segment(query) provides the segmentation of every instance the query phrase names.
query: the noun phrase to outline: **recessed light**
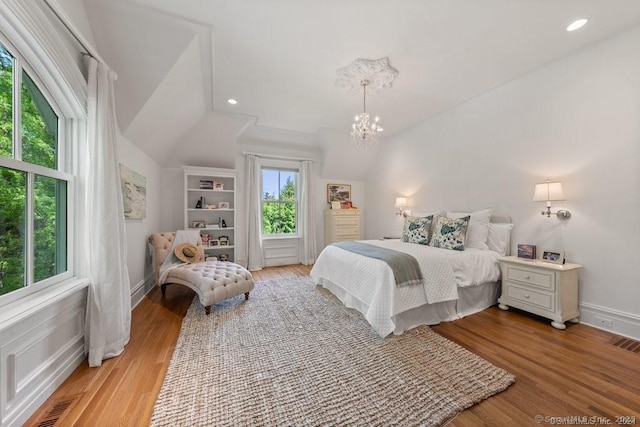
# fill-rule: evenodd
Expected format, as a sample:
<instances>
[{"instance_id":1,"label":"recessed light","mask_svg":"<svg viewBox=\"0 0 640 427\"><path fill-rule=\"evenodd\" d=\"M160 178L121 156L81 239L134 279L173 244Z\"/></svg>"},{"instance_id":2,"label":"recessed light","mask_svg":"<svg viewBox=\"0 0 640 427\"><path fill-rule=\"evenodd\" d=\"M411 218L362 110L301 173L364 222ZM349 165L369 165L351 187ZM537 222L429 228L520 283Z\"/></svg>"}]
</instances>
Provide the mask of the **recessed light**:
<instances>
[{"instance_id":1,"label":"recessed light","mask_svg":"<svg viewBox=\"0 0 640 427\"><path fill-rule=\"evenodd\" d=\"M573 31L574 31L582 27L587 23L588 19L584 18L580 19L579 19L573 22L568 26L566 30L570 32Z\"/></svg>"},{"instance_id":2,"label":"recessed light","mask_svg":"<svg viewBox=\"0 0 640 427\"><path fill-rule=\"evenodd\" d=\"M236 105L238 102L238 101L232 98L230 99L228 99L227 102L232 105Z\"/></svg>"}]
</instances>

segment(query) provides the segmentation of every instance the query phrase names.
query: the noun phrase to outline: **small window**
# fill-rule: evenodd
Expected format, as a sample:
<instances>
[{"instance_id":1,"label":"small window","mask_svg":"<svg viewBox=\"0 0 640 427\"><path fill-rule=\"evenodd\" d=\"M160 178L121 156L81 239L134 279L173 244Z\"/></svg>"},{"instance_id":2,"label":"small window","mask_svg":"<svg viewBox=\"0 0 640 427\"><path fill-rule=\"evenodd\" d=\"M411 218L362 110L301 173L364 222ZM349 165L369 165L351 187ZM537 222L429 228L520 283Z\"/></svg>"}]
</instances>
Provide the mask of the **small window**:
<instances>
[{"instance_id":1,"label":"small window","mask_svg":"<svg viewBox=\"0 0 640 427\"><path fill-rule=\"evenodd\" d=\"M280 235L297 235L297 171L270 169L264 168L262 171L262 203L263 235L267 236Z\"/></svg>"}]
</instances>

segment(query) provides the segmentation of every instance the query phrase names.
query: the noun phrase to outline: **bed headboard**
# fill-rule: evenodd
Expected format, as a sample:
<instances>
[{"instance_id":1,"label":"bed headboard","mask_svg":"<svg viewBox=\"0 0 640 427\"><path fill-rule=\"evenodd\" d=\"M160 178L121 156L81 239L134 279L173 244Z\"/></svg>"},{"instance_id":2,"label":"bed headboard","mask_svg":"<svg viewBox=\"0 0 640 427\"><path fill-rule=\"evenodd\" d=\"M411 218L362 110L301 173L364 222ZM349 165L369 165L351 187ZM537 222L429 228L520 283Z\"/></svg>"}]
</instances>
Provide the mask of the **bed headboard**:
<instances>
[{"instance_id":1,"label":"bed headboard","mask_svg":"<svg viewBox=\"0 0 640 427\"><path fill-rule=\"evenodd\" d=\"M511 218L509 215L505 214L492 214L490 218L490 222L493 223L511 223Z\"/></svg>"}]
</instances>

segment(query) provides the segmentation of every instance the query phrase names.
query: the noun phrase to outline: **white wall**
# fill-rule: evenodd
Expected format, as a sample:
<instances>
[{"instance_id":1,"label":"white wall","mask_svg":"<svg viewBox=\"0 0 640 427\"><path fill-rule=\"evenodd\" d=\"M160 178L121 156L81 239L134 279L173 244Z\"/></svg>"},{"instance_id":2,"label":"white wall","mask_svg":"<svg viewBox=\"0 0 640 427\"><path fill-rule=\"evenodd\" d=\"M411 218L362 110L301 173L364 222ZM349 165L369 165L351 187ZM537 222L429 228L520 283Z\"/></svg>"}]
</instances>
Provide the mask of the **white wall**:
<instances>
[{"instance_id":1,"label":"white wall","mask_svg":"<svg viewBox=\"0 0 640 427\"><path fill-rule=\"evenodd\" d=\"M147 246L147 239L150 234L163 231L161 227L161 219L164 207L162 202L164 193L161 180L161 167L131 142L122 136L119 141L118 152L120 163L146 178L146 219L126 219L127 247L127 264L132 292L132 304L136 305L152 286L153 273L151 269L149 253Z\"/></svg>"},{"instance_id":2,"label":"white wall","mask_svg":"<svg viewBox=\"0 0 640 427\"><path fill-rule=\"evenodd\" d=\"M415 210L459 209L474 210L491 206L497 211L510 214L515 224L511 247L519 243L535 244L539 247L565 250L568 260L585 265L580 274L580 299L583 321L593 324L595 313L614 319L614 331L640 338L640 293L636 243L640 230L637 214L640 206L640 28L635 27L612 38L543 67L421 124L387 142L395 149L381 154L367 181L367 238L379 237L380 231L397 235L401 225L393 216L393 201L396 196L407 195ZM534 184L549 178L562 181L567 200L556 204L571 211L574 217L565 222L539 215L544 204L531 202Z\"/></svg>"}]
</instances>

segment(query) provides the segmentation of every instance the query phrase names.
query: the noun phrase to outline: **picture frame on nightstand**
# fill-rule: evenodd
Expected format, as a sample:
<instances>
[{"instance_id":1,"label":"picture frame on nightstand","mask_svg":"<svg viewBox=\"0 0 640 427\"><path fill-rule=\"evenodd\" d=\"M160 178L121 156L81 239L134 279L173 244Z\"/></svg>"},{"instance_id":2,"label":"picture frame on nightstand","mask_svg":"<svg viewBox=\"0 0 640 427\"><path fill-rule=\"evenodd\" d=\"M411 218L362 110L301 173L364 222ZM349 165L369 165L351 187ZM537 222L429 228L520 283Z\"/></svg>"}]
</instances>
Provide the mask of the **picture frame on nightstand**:
<instances>
[{"instance_id":1,"label":"picture frame on nightstand","mask_svg":"<svg viewBox=\"0 0 640 427\"><path fill-rule=\"evenodd\" d=\"M541 260L544 262L563 265L565 262L565 255L564 251L553 250L549 249L545 249L542 251Z\"/></svg>"},{"instance_id":2,"label":"picture frame on nightstand","mask_svg":"<svg viewBox=\"0 0 640 427\"><path fill-rule=\"evenodd\" d=\"M518 244L517 247L517 254L518 258L531 260L535 260L536 258L536 247L535 245L525 244Z\"/></svg>"}]
</instances>

